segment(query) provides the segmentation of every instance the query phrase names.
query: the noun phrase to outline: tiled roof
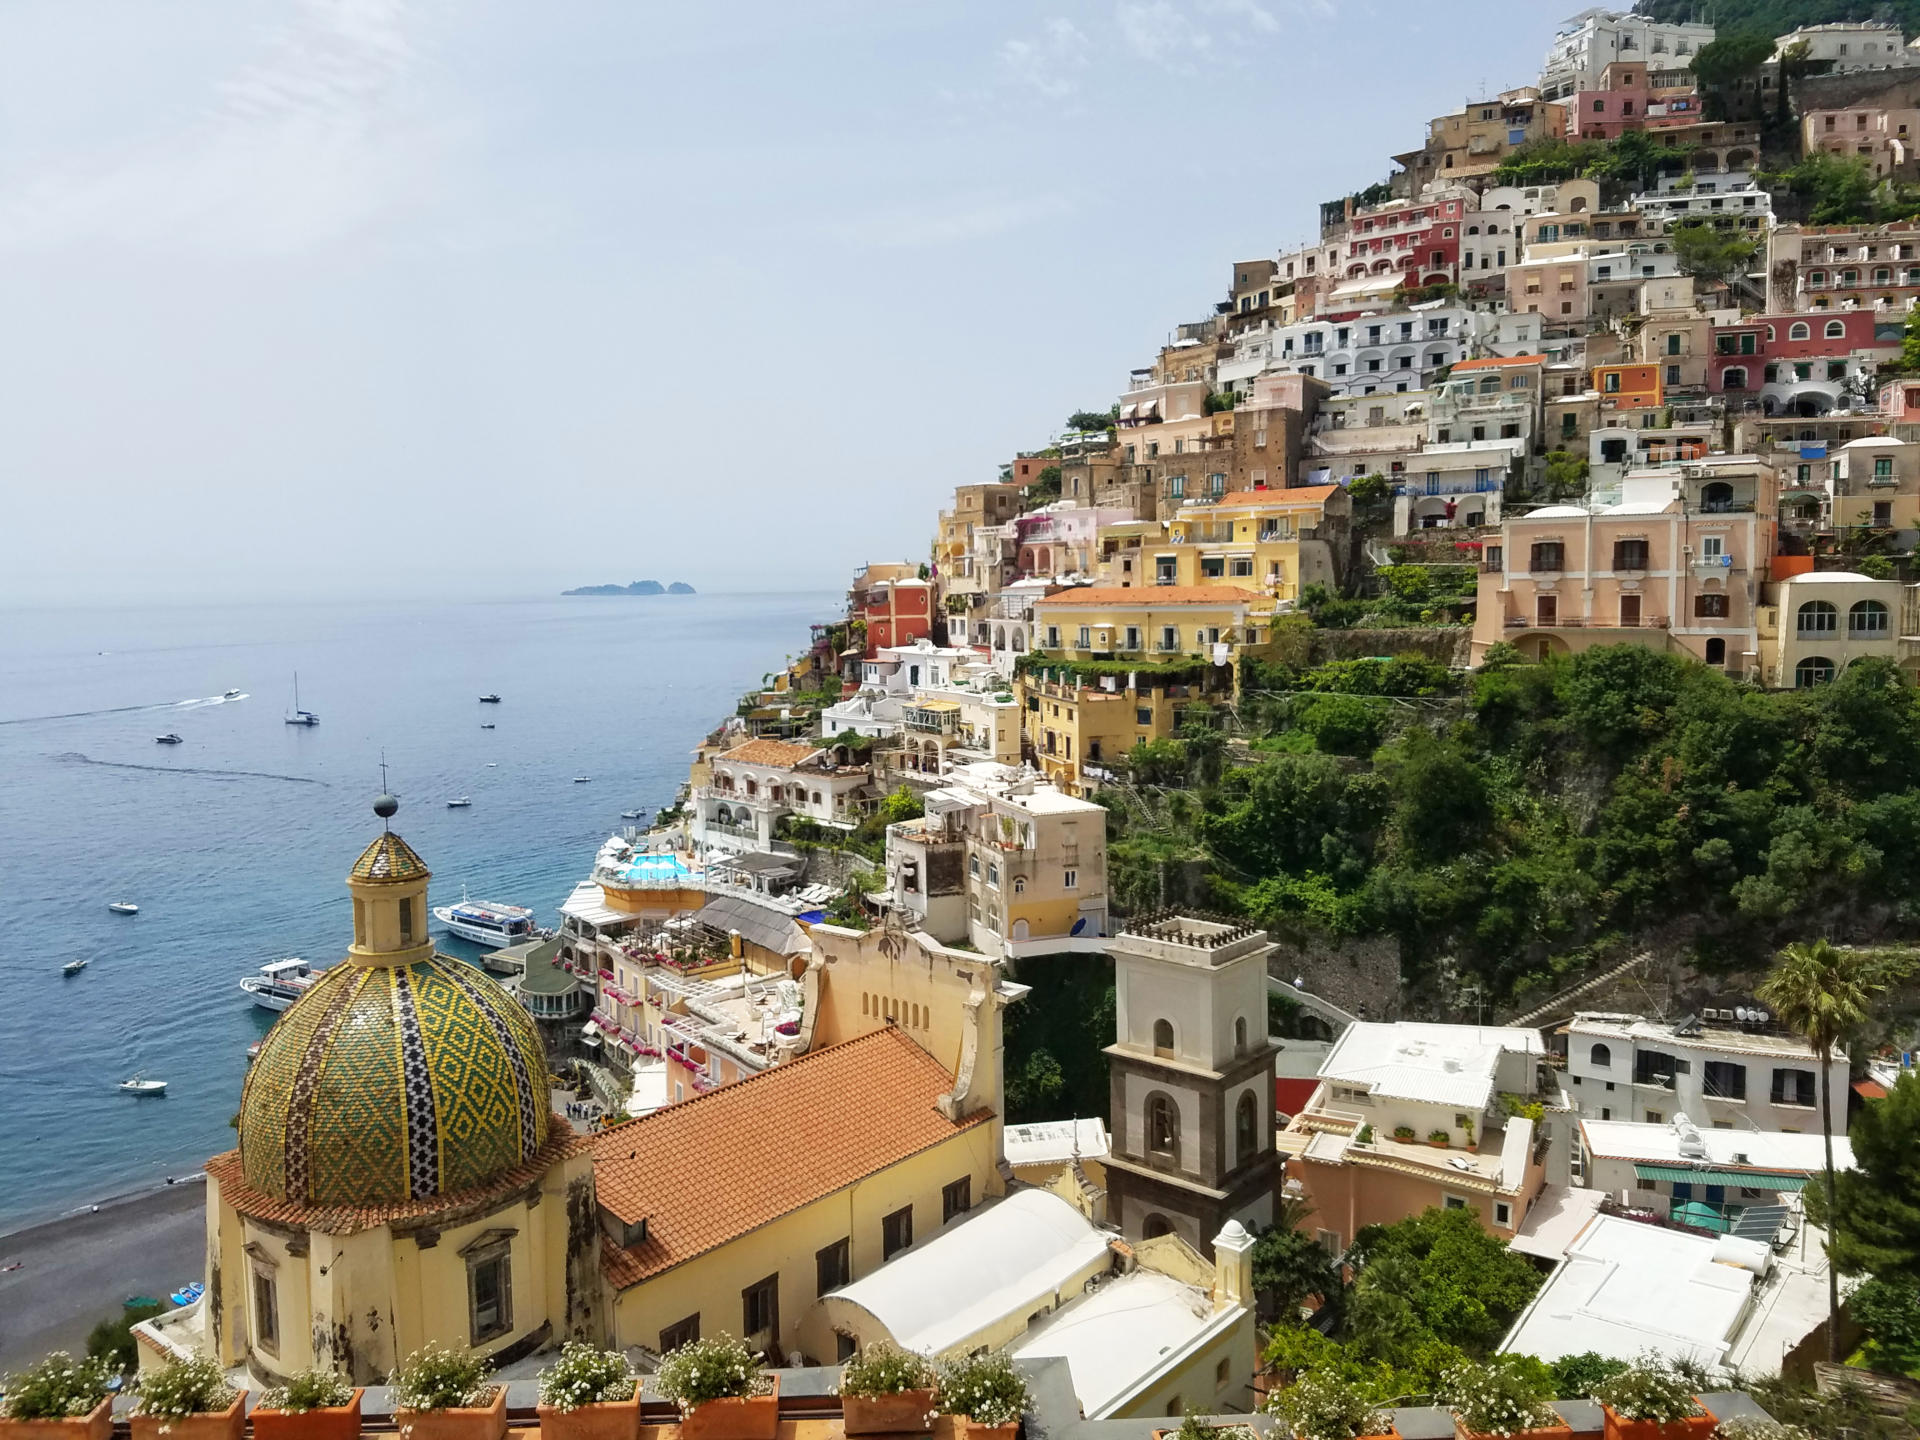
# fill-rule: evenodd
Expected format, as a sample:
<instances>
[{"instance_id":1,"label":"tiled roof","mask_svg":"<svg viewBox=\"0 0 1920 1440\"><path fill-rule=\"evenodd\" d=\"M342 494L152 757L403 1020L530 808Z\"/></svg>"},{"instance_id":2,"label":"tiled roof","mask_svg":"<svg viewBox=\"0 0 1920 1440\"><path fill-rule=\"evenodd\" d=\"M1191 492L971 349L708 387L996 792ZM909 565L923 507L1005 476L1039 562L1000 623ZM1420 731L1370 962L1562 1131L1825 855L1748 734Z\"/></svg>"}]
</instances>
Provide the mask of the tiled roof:
<instances>
[{"instance_id":1,"label":"tiled roof","mask_svg":"<svg viewBox=\"0 0 1920 1440\"><path fill-rule=\"evenodd\" d=\"M360 1205L304 1205L271 1196L252 1188L247 1182L238 1148L209 1158L203 1168L219 1185L222 1200L247 1217L332 1234L349 1234L404 1220L482 1210L520 1189L532 1185L554 1165L588 1147L588 1138L575 1135L564 1120L554 1118L549 1124L546 1144L530 1159L474 1188L416 1200Z\"/></svg>"},{"instance_id":2,"label":"tiled roof","mask_svg":"<svg viewBox=\"0 0 1920 1440\"><path fill-rule=\"evenodd\" d=\"M1158 608L1175 605L1251 605L1266 602L1267 597L1233 586L1146 586L1142 587L1093 587L1071 590L1036 600L1036 607L1072 606L1108 606L1116 608Z\"/></svg>"},{"instance_id":3,"label":"tiled roof","mask_svg":"<svg viewBox=\"0 0 1920 1440\"><path fill-rule=\"evenodd\" d=\"M807 744L797 744L768 739L756 739L734 747L718 755L715 759L790 768L801 763L820 747Z\"/></svg>"},{"instance_id":4,"label":"tiled roof","mask_svg":"<svg viewBox=\"0 0 1920 1440\"><path fill-rule=\"evenodd\" d=\"M1544 364L1546 357L1543 353L1508 357L1488 357L1456 363L1452 368L1452 373L1475 370Z\"/></svg>"},{"instance_id":5,"label":"tiled roof","mask_svg":"<svg viewBox=\"0 0 1920 1440\"><path fill-rule=\"evenodd\" d=\"M384 830L366 849L352 867L349 879L392 883L428 878L430 873L424 862L400 836Z\"/></svg>"},{"instance_id":6,"label":"tiled roof","mask_svg":"<svg viewBox=\"0 0 1920 1440\"><path fill-rule=\"evenodd\" d=\"M944 1066L896 1028L888 1027L808 1055L604 1131L592 1141L598 1203L625 1223L647 1222L647 1239L626 1249L603 1240L603 1268L614 1285L623 1289L727 1243L990 1119L984 1110L955 1123L941 1115L934 1103L955 1086Z\"/></svg>"},{"instance_id":7,"label":"tiled roof","mask_svg":"<svg viewBox=\"0 0 1920 1440\"><path fill-rule=\"evenodd\" d=\"M1322 485L1255 490L1227 493L1211 503L1215 506L1265 506L1279 508L1295 505L1322 502L1344 488L1336 483Z\"/></svg>"}]
</instances>

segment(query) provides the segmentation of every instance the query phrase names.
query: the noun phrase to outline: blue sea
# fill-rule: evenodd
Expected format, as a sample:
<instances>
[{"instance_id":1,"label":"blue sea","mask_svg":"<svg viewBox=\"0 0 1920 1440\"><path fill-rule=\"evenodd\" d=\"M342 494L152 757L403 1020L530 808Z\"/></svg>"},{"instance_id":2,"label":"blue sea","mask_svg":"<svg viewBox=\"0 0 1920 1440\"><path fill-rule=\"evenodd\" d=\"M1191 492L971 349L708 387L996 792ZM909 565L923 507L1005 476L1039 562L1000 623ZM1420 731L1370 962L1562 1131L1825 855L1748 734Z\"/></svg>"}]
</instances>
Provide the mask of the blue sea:
<instances>
[{"instance_id":1,"label":"blue sea","mask_svg":"<svg viewBox=\"0 0 1920 1440\"><path fill-rule=\"evenodd\" d=\"M829 594L785 594L0 612L0 1232L196 1171L205 1157L230 1146L248 1049L273 1019L236 988L241 976L286 955L335 964L351 939L344 874L379 827L369 805L381 787L381 758L401 807L394 824L432 868L431 904L472 896L532 906L547 925L625 809L652 811L674 799L695 744L841 603ZM115 1087L135 1072L170 1082L164 1099L133 1099ZM285 725L296 670L301 704L322 718L312 730ZM476 957L479 949L446 936L448 953ZM133 918L106 910L121 898L141 906ZM77 957L92 963L70 979L60 967Z\"/></svg>"}]
</instances>

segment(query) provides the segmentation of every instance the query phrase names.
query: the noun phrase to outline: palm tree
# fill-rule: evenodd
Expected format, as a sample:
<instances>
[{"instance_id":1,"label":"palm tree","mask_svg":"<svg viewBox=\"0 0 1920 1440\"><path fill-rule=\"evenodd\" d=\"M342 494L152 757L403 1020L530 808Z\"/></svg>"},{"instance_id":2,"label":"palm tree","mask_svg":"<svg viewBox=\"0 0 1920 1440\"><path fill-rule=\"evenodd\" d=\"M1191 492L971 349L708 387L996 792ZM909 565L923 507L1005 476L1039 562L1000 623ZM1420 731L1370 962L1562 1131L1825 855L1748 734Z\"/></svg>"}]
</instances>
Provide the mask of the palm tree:
<instances>
[{"instance_id":1,"label":"palm tree","mask_svg":"<svg viewBox=\"0 0 1920 1440\"><path fill-rule=\"evenodd\" d=\"M1834 1050L1859 1030L1866 1021L1878 996L1907 972L1911 965L1883 954L1834 946L1824 938L1808 943L1795 943L1784 948L1755 994L1787 1026L1806 1039L1819 1058L1820 1115L1825 1155L1824 1190L1829 1242L1839 1223L1834 1201L1834 1176L1831 1113L1831 1061ZM1838 1276L1829 1258L1829 1359L1838 1363Z\"/></svg>"}]
</instances>

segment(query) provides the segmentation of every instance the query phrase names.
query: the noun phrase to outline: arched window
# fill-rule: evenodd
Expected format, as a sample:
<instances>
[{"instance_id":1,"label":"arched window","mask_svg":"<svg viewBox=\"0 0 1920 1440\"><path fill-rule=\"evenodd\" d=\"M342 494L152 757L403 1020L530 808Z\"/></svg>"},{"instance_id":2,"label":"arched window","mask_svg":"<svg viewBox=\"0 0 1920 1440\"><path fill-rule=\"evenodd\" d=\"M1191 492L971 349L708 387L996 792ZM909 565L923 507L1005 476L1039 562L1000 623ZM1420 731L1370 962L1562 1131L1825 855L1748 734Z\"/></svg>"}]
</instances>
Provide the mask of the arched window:
<instances>
[{"instance_id":1,"label":"arched window","mask_svg":"<svg viewBox=\"0 0 1920 1440\"><path fill-rule=\"evenodd\" d=\"M1236 1106L1235 1130L1237 1163L1244 1165L1254 1158L1259 1148L1258 1120L1256 1102L1251 1092L1242 1094Z\"/></svg>"},{"instance_id":2,"label":"arched window","mask_svg":"<svg viewBox=\"0 0 1920 1440\"><path fill-rule=\"evenodd\" d=\"M1156 1092L1148 1097L1145 1114L1148 1152L1179 1163L1179 1115L1172 1098L1163 1092Z\"/></svg>"},{"instance_id":3,"label":"arched window","mask_svg":"<svg viewBox=\"0 0 1920 1440\"><path fill-rule=\"evenodd\" d=\"M1849 635L1855 637L1873 637L1884 636L1889 630L1889 609L1880 601L1864 600L1854 604L1849 611Z\"/></svg>"},{"instance_id":4,"label":"arched window","mask_svg":"<svg viewBox=\"0 0 1920 1440\"><path fill-rule=\"evenodd\" d=\"M1722 387L1726 390L1746 390L1748 386L1748 370L1742 366L1736 366L1725 369L1722 375Z\"/></svg>"},{"instance_id":5,"label":"arched window","mask_svg":"<svg viewBox=\"0 0 1920 1440\"><path fill-rule=\"evenodd\" d=\"M1803 636L1834 633L1837 628L1837 609L1832 603L1821 601L1810 601L1802 603L1797 611L1796 628L1798 635Z\"/></svg>"},{"instance_id":6,"label":"arched window","mask_svg":"<svg viewBox=\"0 0 1920 1440\"><path fill-rule=\"evenodd\" d=\"M1704 486L1701 491L1702 509L1709 513L1726 513L1732 505L1734 496L1733 488L1729 482L1715 481Z\"/></svg>"},{"instance_id":7,"label":"arched window","mask_svg":"<svg viewBox=\"0 0 1920 1440\"><path fill-rule=\"evenodd\" d=\"M756 796L758 788L756 780L750 777L745 780L745 792L747 796L752 797Z\"/></svg>"},{"instance_id":8,"label":"arched window","mask_svg":"<svg viewBox=\"0 0 1920 1440\"><path fill-rule=\"evenodd\" d=\"M1143 1223L1142 1232L1143 1239L1153 1239L1173 1233L1173 1228L1168 1220L1160 1213L1148 1214Z\"/></svg>"},{"instance_id":9,"label":"arched window","mask_svg":"<svg viewBox=\"0 0 1920 1440\"><path fill-rule=\"evenodd\" d=\"M1169 1020L1163 1018L1155 1021L1153 1027L1153 1047L1156 1054L1170 1057L1173 1053L1175 1043L1173 1026Z\"/></svg>"},{"instance_id":10,"label":"arched window","mask_svg":"<svg viewBox=\"0 0 1920 1440\"><path fill-rule=\"evenodd\" d=\"M1795 688L1808 688L1831 682L1836 672L1833 662L1826 657L1813 656L1800 660L1795 669Z\"/></svg>"},{"instance_id":11,"label":"arched window","mask_svg":"<svg viewBox=\"0 0 1920 1440\"><path fill-rule=\"evenodd\" d=\"M1595 1043L1590 1049L1590 1063L1597 1068L1610 1068L1610 1047L1602 1043Z\"/></svg>"},{"instance_id":12,"label":"arched window","mask_svg":"<svg viewBox=\"0 0 1920 1440\"><path fill-rule=\"evenodd\" d=\"M1811 334L1810 326L1806 321L1792 323L1789 328L1788 337L1790 341L1809 339Z\"/></svg>"},{"instance_id":13,"label":"arched window","mask_svg":"<svg viewBox=\"0 0 1920 1440\"><path fill-rule=\"evenodd\" d=\"M1234 1050L1237 1057L1246 1053L1248 1042L1248 1024L1246 1017L1236 1017L1234 1024Z\"/></svg>"},{"instance_id":14,"label":"arched window","mask_svg":"<svg viewBox=\"0 0 1920 1440\"><path fill-rule=\"evenodd\" d=\"M1837 319L1826 321L1824 328L1824 338L1844 338L1846 331L1844 322Z\"/></svg>"},{"instance_id":15,"label":"arched window","mask_svg":"<svg viewBox=\"0 0 1920 1440\"><path fill-rule=\"evenodd\" d=\"M1705 660L1710 665L1724 665L1726 654L1726 642L1724 638L1714 637L1708 639L1705 649Z\"/></svg>"},{"instance_id":16,"label":"arched window","mask_svg":"<svg viewBox=\"0 0 1920 1440\"><path fill-rule=\"evenodd\" d=\"M1025 879L1022 875L1021 877L1015 877L1013 883L1013 889L1014 893L1019 894L1024 893L1026 883Z\"/></svg>"}]
</instances>

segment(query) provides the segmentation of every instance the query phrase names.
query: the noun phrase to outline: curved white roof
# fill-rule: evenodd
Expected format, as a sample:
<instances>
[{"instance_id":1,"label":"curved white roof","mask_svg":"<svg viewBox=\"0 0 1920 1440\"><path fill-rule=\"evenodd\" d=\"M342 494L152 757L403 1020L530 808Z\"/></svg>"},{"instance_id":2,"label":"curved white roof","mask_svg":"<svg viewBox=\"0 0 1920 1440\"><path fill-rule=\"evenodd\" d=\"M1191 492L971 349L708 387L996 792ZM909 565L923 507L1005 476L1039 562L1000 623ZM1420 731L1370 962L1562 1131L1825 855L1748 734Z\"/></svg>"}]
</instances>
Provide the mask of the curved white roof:
<instances>
[{"instance_id":1,"label":"curved white roof","mask_svg":"<svg viewBox=\"0 0 1920 1440\"><path fill-rule=\"evenodd\" d=\"M1106 1253L1109 1238L1068 1202L1049 1191L1022 1189L887 1263L864 1278L832 1293L834 1298L858 1304L881 1323L901 1348L936 1356L1012 1314L1028 1315Z\"/></svg>"},{"instance_id":2,"label":"curved white roof","mask_svg":"<svg viewBox=\"0 0 1920 1440\"><path fill-rule=\"evenodd\" d=\"M1839 448L1843 449L1864 448L1903 448L1908 442L1889 436L1868 436L1847 442Z\"/></svg>"},{"instance_id":3,"label":"curved white roof","mask_svg":"<svg viewBox=\"0 0 1920 1440\"><path fill-rule=\"evenodd\" d=\"M1567 505L1549 505L1529 512L1523 517L1517 518L1536 519L1585 518L1588 513L1583 507Z\"/></svg>"},{"instance_id":4,"label":"curved white roof","mask_svg":"<svg viewBox=\"0 0 1920 1440\"><path fill-rule=\"evenodd\" d=\"M1789 577L1790 583L1797 585L1813 583L1874 583L1873 578L1857 572L1815 572Z\"/></svg>"}]
</instances>

